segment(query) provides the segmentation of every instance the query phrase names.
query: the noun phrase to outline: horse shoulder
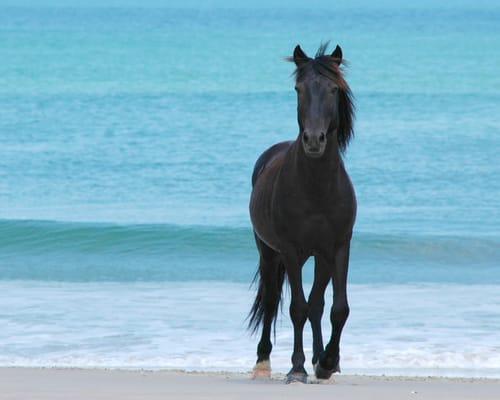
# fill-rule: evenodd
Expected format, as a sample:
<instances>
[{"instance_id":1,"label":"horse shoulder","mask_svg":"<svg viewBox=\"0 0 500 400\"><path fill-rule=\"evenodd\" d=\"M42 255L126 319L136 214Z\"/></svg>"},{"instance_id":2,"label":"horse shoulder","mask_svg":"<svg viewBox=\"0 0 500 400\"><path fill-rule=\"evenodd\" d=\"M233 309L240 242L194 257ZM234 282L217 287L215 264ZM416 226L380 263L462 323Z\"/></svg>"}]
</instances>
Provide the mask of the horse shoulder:
<instances>
[{"instance_id":1,"label":"horse shoulder","mask_svg":"<svg viewBox=\"0 0 500 400\"><path fill-rule=\"evenodd\" d=\"M262 153L257 160L254 167L252 177L252 186L254 186L257 180L267 166L279 156L284 154L286 152L293 142L289 141L286 141L275 144Z\"/></svg>"}]
</instances>

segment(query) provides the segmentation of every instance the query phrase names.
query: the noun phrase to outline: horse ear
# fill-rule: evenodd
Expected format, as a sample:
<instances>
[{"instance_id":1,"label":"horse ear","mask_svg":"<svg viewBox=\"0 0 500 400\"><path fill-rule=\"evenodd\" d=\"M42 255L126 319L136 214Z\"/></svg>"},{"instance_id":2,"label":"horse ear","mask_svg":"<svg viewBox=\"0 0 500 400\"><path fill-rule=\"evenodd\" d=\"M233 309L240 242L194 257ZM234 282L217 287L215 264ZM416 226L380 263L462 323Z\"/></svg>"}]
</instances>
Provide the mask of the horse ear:
<instances>
[{"instance_id":1,"label":"horse ear","mask_svg":"<svg viewBox=\"0 0 500 400\"><path fill-rule=\"evenodd\" d=\"M310 60L309 58L301 48L300 45L297 45L294 50L293 56L293 60L297 67L298 67L304 63L309 61Z\"/></svg>"},{"instance_id":2,"label":"horse ear","mask_svg":"<svg viewBox=\"0 0 500 400\"><path fill-rule=\"evenodd\" d=\"M340 46L338 44L335 49L331 55L335 60L334 61L339 65L341 64L342 60L342 50Z\"/></svg>"}]
</instances>

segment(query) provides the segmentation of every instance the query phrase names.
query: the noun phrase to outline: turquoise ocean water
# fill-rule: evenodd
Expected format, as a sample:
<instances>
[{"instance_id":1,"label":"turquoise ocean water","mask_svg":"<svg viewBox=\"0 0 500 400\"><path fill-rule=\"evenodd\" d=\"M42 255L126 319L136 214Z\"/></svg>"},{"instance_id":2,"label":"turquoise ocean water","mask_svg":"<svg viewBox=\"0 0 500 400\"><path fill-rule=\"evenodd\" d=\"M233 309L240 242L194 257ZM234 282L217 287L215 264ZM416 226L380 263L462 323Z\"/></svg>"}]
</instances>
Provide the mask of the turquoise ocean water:
<instances>
[{"instance_id":1,"label":"turquoise ocean water","mask_svg":"<svg viewBox=\"0 0 500 400\"><path fill-rule=\"evenodd\" d=\"M245 317L255 293L249 288L257 263L247 208L253 164L261 152L275 142L295 138L297 129L291 64L282 61L298 42L312 56L322 40L340 44L350 64L347 73L357 104L356 137L344 158L358 194L359 209L350 267L350 314L341 349L343 371L355 373L388 373L418 375L500 376L500 161L500 3L477 1L399 3L395 1L367 2L315 2L305 8L301 2L256 1L244 6L223 0L207 2L113 1L69 2L42 0L38 1L0 1L0 325L0 365L207 369L247 371L253 366L256 341L245 332ZM279 321L273 362L276 369L285 372L289 366L292 332L286 312ZM311 281L311 263L304 270L308 288ZM310 336L307 328L306 345L310 358Z\"/></svg>"}]
</instances>

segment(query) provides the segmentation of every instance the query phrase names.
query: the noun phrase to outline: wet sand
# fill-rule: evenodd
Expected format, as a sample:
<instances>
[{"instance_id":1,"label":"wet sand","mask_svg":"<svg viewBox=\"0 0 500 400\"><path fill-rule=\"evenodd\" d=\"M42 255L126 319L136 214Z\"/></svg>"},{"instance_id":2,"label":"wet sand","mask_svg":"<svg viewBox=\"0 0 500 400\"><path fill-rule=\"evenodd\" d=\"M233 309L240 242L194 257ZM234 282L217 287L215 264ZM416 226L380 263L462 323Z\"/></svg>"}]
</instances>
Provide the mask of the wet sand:
<instances>
[{"instance_id":1,"label":"wet sand","mask_svg":"<svg viewBox=\"0 0 500 400\"><path fill-rule=\"evenodd\" d=\"M442 378L434 377L422 378L337 375L328 382L319 383L310 378L310 384L284 384L283 375L276 375L270 380L251 380L249 374L217 373L189 373L181 371L138 371L90 369L18 368L0 368L0 399L42 399L46 400L69 399L75 400L102 399L118 400L137 399L177 399L181 400L204 399L239 399L246 400L285 399L289 400L300 399L358 400L375 399L393 400L408 399L431 399L435 400L452 399L500 399L500 380L490 379Z\"/></svg>"}]
</instances>

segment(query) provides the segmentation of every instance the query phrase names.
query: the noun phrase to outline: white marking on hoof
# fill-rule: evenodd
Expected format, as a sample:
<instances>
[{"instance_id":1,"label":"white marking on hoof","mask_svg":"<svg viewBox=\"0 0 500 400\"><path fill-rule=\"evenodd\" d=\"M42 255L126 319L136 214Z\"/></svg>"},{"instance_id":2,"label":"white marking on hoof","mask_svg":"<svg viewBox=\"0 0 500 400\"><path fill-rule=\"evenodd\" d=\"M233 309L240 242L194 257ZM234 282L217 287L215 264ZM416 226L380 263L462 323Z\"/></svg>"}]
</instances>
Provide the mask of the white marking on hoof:
<instances>
[{"instance_id":1,"label":"white marking on hoof","mask_svg":"<svg viewBox=\"0 0 500 400\"><path fill-rule=\"evenodd\" d=\"M267 379L271 377L271 365L269 360L257 362L253 369L252 379Z\"/></svg>"}]
</instances>

